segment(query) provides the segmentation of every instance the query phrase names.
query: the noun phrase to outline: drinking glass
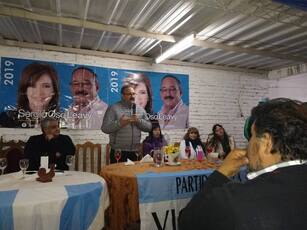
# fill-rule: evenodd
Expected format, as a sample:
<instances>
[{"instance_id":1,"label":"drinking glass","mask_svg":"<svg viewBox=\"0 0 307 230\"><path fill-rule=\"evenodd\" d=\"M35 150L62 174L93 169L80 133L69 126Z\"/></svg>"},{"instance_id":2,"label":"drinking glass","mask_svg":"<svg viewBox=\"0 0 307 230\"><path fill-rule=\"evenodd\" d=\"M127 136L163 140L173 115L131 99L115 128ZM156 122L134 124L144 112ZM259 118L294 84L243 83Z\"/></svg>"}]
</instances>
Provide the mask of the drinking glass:
<instances>
[{"instance_id":1,"label":"drinking glass","mask_svg":"<svg viewBox=\"0 0 307 230\"><path fill-rule=\"evenodd\" d=\"M165 140L167 144L167 146L170 142L170 138L168 134L166 133L164 134L163 135Z\"/></svg>"},{"instance_id":2,"label":"drinking glass","mask_svg":"<svg viewBox=\"0 0 307 230\"><path fill-rule=\"evenodd\" d=\"M22 175L23 173L22 178L26 177L25 176L25 172L28 167L29 167L29 160L27 159L21 159L19 162L20 169L22 170Z\"/></svg>"},{"instance_id":3,"label":"drinking glass","mask_svg":"<svg viewBox=\"0 0 307 230\"><path fill-rule=\"evenodd\" d=\"M140 153L137 149L135 152L136 157L136 161L140 160L139 159Z\"/></svg>"},{"instance_id":4,"label":"drinking glass","mask_svg":"<svg viewBox=\"0 0 307 230\"><path fill-rule=\"evenodd\" d=\"M190 146L186 146L185 150L185 154L188 159L190 159L191 155L191 147Z\"/></svg>"},{"instance_id":5,"label":"drinking glass","mask_svg":"<svg viewBox=\"0 0 307 230\"><path fill-rule=\"evenodd\" d=\"M73 166L74 156L72 155L67 155L66 158L66 166L67 164L70 171L72 164Z\"/></svg>"},{"instance_id":6,"label":"drinking glass","mask_svg":"<svg viewBox=\"0 0 307 230\"><path fill-rule=\"evenodd\" d=\"M154 152L153 155L154 165L157 167L161 167L163 164L163 153L160 149L156 149L152 152Z\"/></svg>"},{"instance_id":7,"label":"drinking glass","mask_svg":"<svg viewBox=\"0 0 307 230\"><path fill-rule=\"evenodd\" d=\"M4 170L7 166L7 159L5 158L0 158L0 164L1 174L0 175L4 174Z\"/></svg>"},{"instance_id":8,"label":"drinking glass","mask_svg":"<svg viewBox=\"0 0 307 230\"><path fill-rule=\"evenodd\" d=\"M116 149L115 152L115 158L117 162L117 165L118 163L121 158L121 150L120 149Z\"/></svg>"},{"instance_id":9,"label":"drinking glass","mask_svg":"<svg viewBox=\"0 0 307 230\"><path fill-rule=\"evenodd\" d=\"M137 146L135 153L136 157L136 161L139 161L139 156L141 156L142 150L142 145L140 144L135 145Z\"/></svg>"}]
</instances>

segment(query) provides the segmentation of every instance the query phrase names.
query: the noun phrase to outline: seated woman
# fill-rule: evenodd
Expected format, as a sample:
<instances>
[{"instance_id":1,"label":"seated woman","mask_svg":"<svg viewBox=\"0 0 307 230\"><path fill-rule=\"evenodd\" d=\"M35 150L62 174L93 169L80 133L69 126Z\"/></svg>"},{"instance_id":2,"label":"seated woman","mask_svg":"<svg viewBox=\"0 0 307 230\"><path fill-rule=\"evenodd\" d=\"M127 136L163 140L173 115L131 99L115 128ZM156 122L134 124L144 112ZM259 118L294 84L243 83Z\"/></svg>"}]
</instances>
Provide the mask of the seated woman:
<instances>
[{"instance_id":1,"label":"seated woman","mask_svg":"<svg viewBox=\"0 0 307 230\"><path fill-rule=\"evenodd\" d=\"M163 135L162 135L159 123L154 122L153 124L152 122L152 129L149 134L150 135L146 137L143 142L143 155L149 154L153 155L150 152L156 148L162 148L162 147L167 145L167 143Z\"/></svg>"},{"instance_id":2,"label":"seated woman","mask_svg":"<svg viewBox=\"0 0 307 230\"><path fill-rule=\"evenodd\" d=\"M228 135L222 125L218 124L215 124L212 129L212 133L208 135L208 137L206 145L208 154L212 153L210 152L215 152L219 153L219 158L223 159L227 156L229 152L235 148L235 144L234 139L232 136Z\"/></svg>"},{"instance_id":3,"label":"seated woman","mask_svg":"<svg viewBox=\"0 0 307 230\"><path fill-rule=\"evenodd\" d=\"M202 151L204 155L205 153L205 147L202 142L200 138L199 132L197 128L193 127L190 127L187 132L184 136L184 138L180 143L180 158L183 159L195 159L197 151Z\"/></svg>"}]
</instances>

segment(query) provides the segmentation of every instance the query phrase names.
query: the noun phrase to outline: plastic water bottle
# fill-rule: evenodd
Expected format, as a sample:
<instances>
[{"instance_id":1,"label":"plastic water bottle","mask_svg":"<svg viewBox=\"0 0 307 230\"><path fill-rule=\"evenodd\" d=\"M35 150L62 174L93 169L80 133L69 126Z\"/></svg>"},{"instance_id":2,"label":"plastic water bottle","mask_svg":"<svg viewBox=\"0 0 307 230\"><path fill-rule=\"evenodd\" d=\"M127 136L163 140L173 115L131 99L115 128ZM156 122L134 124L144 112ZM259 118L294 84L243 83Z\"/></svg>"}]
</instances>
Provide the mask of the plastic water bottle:
<instances>
[{"instance_id":1,"label":"plastic water bottle","mask_svg":"<svg viewBox=\"0 0 307 230\"><path fill-rule=\"evenodd\" d=\"M204 156L203 150L202 150L201 146L197 146L197 160L200 162L203 160Z\"/></svg>"}]
</instances>

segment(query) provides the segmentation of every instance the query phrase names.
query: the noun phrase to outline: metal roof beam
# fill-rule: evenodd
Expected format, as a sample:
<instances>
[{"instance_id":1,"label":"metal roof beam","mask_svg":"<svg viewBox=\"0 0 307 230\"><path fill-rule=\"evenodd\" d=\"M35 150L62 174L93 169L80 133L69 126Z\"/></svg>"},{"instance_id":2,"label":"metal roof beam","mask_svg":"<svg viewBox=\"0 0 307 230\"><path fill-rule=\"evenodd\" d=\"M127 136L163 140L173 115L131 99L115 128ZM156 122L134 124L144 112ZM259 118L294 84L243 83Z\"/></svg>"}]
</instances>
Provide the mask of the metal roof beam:
<instances>
[{"instance_id":1,"label":"metal roof beam","mask_svg":"<svg viewBox=\"0 0 307 230\"><path fill-rule=\"evenodd\" d=\"M232 46L221 44L216 43L207 41L195 40L194 39L193 45L202 47L207 48L222 49L220 50L236 52L241 53L247 53L251 54L264 56L267 57L271 57L275 58L282 59L292 60L300 62L306 62L307 60L307 58L291 55L275 53L268 51L263 51L251 48L244 48L236 46Z\"/></svg>"},{"instance_id":2,"label":"metal roof beam","mask_svg":"<svg viewBox=\"0 0 307 230\"><path fill-rule=\"evenodd\" d=\"M80 27L102 31L107 31L115 33L124 34L132 36L148 38L154 39L162 41L173 43L181 39L173 36L142 31L140 30L118 26L110 25L84 20L62 17L42 15L24 10L15 8L7 7L0 7L0 15L15 17L18 17L26 19L41 21L66 25L77 27ZM299 62L306 62L307 58L298 56L281 54L263 50L261 51L251 48L244 48L236 46L231 46L223 44L219 44L212 42L199 40L195 39L193 45L205 48L210 48L241 53L246 53L264 56L282 59L293 60Z\"/></svg>"},{"instance_id":3,"label":"metal roof beam","mask_svg":"<svg viewBox=\"0 0 307 230\"><path fill-rule=\"evenodd\" d=\"M0 44L8 46L27 48L34 49L47 50L61 52L71 53L75 54L88 55L97 56L107 58L113 58L120 59L137 61L146 62L152 64L154 59L151 58L132 55L120 54L91 50L74 48L65 47L61 47L53 45L47 45L34 43L22 42L4 39L0 39ZM192 63L186 62L166 60L163 64L171 65L175 65L189 67L203 68L210 69L224 70L228 71L243 72L250 73L261 74L266 77L268 73L267 71L251 69L240 68L223 66Z\"/></svg>"},{"instance_id":4,"label":"metal roof beam","mask_svg":"<svg viewBox=\"0 0 307 230\"><path fill-rule=\"evenodd\" d=\"M43 15L36 13L30 12L26 10L16 8L8 7L0 7L0 15L7 16L17 17L27 19L40 21L65 25L76 27L83 27L87 29L90 29L102 31L106 31L116 33L129 35L139 37L144 37L149 38L156 39L168 42L176 42L176 40L173 36L147 32L131 28L128 28L120 26L108 25L101 23L94 22L85 20L71 18L55 16Z\"/></svg>"}]
</instances>

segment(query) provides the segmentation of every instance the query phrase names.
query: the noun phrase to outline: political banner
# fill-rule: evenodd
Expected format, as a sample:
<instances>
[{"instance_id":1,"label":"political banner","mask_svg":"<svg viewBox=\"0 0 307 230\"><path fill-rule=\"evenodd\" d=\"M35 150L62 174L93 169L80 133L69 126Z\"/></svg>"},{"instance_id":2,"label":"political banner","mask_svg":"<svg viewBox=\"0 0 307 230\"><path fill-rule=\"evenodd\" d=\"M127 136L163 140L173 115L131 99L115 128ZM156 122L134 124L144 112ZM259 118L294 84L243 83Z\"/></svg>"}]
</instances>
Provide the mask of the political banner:
<instances>
[{"instance_id":1,"label":"political banner","mask_svg":"<svg viewBox=\"0 0 307 230\"><path fill-rule=\"evenodd\" d=\"M135 103L146 111L148 119L158 121L162 129L183 129L188 127L189 103L189 76L185 74L153 72L110 68L104 67L35 60L1 57L0 82L0 127L9 127L13 128L20 127L26 128L38 126L41 119L46 116L53 116L61 120L61 127L75 129L100 129L105 111L108 107L121 99L121 87L128 84L135 89Z\"/></svg>"}]
</instances>

